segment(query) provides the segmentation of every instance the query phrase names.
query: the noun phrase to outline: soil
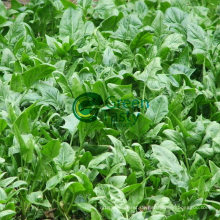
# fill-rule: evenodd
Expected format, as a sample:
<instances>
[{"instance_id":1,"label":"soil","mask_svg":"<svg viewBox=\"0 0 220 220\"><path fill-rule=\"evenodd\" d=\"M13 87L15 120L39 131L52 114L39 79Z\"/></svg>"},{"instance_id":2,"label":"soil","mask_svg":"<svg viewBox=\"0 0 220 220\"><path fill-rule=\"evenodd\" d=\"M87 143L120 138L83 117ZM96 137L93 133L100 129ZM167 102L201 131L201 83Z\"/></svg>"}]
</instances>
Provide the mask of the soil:
<instances>
[{"instance_id":1,"label":"soil","mask_svg":"<svg viewBox=\"0 0 220 220\"><path fill-rule=\"evenodd\" d=\"M7 6L5 7L9 8L11 7L11 1L9 0L5 1L2 2ZM30 1L28 0L16 0L19 2L25 5L26 4Z\"/></svg>"}]
</instances>

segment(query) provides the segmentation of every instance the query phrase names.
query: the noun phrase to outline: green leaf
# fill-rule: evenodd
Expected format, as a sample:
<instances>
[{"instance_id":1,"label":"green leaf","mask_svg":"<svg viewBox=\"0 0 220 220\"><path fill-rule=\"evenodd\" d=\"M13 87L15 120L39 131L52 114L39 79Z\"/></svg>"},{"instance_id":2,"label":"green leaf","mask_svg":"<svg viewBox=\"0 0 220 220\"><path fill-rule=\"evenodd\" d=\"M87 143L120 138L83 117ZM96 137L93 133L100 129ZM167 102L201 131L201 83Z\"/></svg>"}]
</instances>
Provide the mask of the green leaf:
<instances>
[{"instance_id":1,"label":"green leaf","mask_svg":"<svg viewBox=\"0 0 220 220\"><path fill-rule=\"evenodd\" d=\"M65 124L62 126L60 127L66 129L72 134L70 135L74 135L76 132L78 128L79 120L75 117L73 113L67 116L63 117L61 117L65 120Z\"/></svg>"},{"instance_id":2,"label":"green leaf","mask_svg":"<svg viewBox=\"0 0 220 220\"><path fill-rule=\"evenodd\" d=\"M206 162L205 161L199 154L195 153L194 160L191 166L190 171L191 173L195 173L198 169L200 166L205 165L206 165Z\"/></svg>"},{"instance_id":3,"label":"green leaf","mask_svg":"<svg viewBox=\"0 0 220 220\"><path fill-rule=\"evenodd\" d=\"M154 124L156 124L160 122L168 113L169 112L168 107L168 100L166 96L162 95L161 95L150 101L148 111L147 109L146 116L150 119L151 119Z\"/></svg>"},{"instance_id":4,"label":"green leaf","mask_svg":"<svg viewBox=\"0 0 220 220\"><path fill-rule=\"evenodd\" d=\"M78 180L85 188L89 193L92 192L93 192L93 186L90 180L87 176L87 175L82 172L78 172L74 174L74 175Z\"/></svg>"},{"instance_id":5,"label":"green leaf","mask_svg":"<svg viewBox=\"0 0 220 220\"><path fill-rule=\"evenodd\" d=\"M174 130L168 129L166 129L166 130L162 132L166 135L168 139L172 141L178 146L185 152L186 152L186 147L184 139L182 135L178 132Z\"/></svg>"},{"instance_id":6,"label":"green leaf","mask_svg":"<svg viewBox=\"0 0 220 220\"><path fill-rule=\"evenodd\" d=\"M104 127L103 123L102 123L98 120L96 120L96 121L88 123L84 122L81 121L79 124L78 128L79 130L79 135L80 145L82 146L87 135L91 135L94 136L96 131L97 131L103 128Z\"/></svg>"},{"instance_id":7,"label":"green leaf","mask_svg":"<svg viewBox=\"0 0 220 220\"><path fill-rule=\"evenodd\" d=\"M16 125L19 130L21 134L27 134L31 132L31 128L32 128L30 121L31 117L31 111L35 106L35 104L32 104L32 105L25 109L19 116L14 123L14 127Z\"/></svg>"},{"instance_id":8,"label":"green leaf","mask_svg":"<svg viewBox=\"0 0 220 220\"><path fill-rule=\"evenodd\" d=\"M6 202L7 196L7 195L4 189L0 187L0 200L2 203L5 199Z\"/></svg>"},{"instance_id":9,"label":"green leaf","mask_svg":"<svg viewBox=\"0 0 220 220\"><path fill-rule=\"evenodd\" d=\"M42 96L39 102L38 103L46 106L51 105L58 111L58 110L63 108L64 106L65 97L61 94L60 93L58 89L52 86L47 85L46 83L40 82L41 83L36 83L36 84L35 88L40 92Z\"/></svg>"},{"instance_id":10,"label":"green leaf","mask_svg":"<svg viewBox=\"0 0 220 220\"><path fill-rule=\"evenodd\" d=\"M102 220L102 218L100 214L97 209L92 209L91 212L91 220Z\"/></svg>"},{"instance_id":11,"label":"green leaf","mask_svg":"<svg viewBox=\"0 0 220 220\"><path fill-rule=\"evenodd\" d=\"M103 64L106 66L113 66L116 62L116 60L117 62L116 57L113 52L112 48L108 47L107 47L104 52L103 57Z\"/></svg>"},{"instance_id":12,"label":"green leaf","mask_svg":"<svg viewBox=\"0 0 220 220\"><path fill-rule=\"evenodd\" d=\"M90 204L88 203L77 203L76 205L82 210L88 212L92 213L91 214L91 220L102 220L102 218L100 214L96 208Z\"/></svg>"},{"instance_id":13,"label":"green leaf","mask_svg":"<svg viewBox=\"0 0 220 220\"><path fill-rule=\"evenodd\" d=\"M76 9L77 8L75 4L67 0L60 0L65 8L72 7L74 9Z\"/></svg>"},{"instance_id":14,"label":"green leaf","mask_svg":"<svg viewBox=\"0 0 220 220\"><path fill-rule=\"evenodd\" d=\"M54 38L46 35L46 40L48 45L51 50L51 51L55 53L56 52L59 54L65 54L65 52L62 48L62 44L60 43Z\"/></svg>"},{"instance_id":15,"label":"green leaf","mask_svg":"<svg viewBox=\"0 0 220 220\"><path fill-rule=\"evenodd\" d=\"M99 201L102 207L110 209L108 208L115 206L120 210L124 212L124 211L128 211L128 206L127 201L123 192L119 189L109 184L99 184L94 190L96 194L100 199Z\"/></svg>"},{"instance_id":16,"label":"green leaf","mask_svg":"<svg viewBox=\"0 0 220 220\"><path fill-rule=\"evenodd\" d=\"M137 136L139 141L145 133L149 130L151 122L151 120L149 120L146 116L142 114L137 114L139 115L132 115L137 118L134 119L134 126L132 123L132 125L128 130L134 134L135 134L136 138Z\"/></svg>"},{"instance_id":17,"label":"green leaf","mask_svg":"<svg viewBox=\"0 0 220 220\"><path fill-rule=\"evenodd\" d=\"M64 169L67 169L71 167L75 160L75 152L72 148L68 143L62 143L62 146L59 152L59 155L58 156L54 158L54 160L58 165Z\"/></svg>"},{"instance_id":18,"label":"green leaf","mask_svg":"<svg viewBox=\"0 0 220 220\"><path fill-rule=\"evenodd\" d=\"M11 3L11 8L16 10L23 6L21 3L16 0L12 0Z\"/></svg>"},{"instance_id":19,"label":"green leaf","mask_svg":"<svg viewBox=\"0 0 220 220\"><path fill-rule=\"evenodd\" d=\"M12 218L12 217L16 215L16 212L12 210L3 210L5 211L1 211L0 214L0 218L3 220L8 220Z\"/></svg>"},{"instance_id":20,"label":"green leaf","mask_svg":"<svg viewBox=\"0 0 220 220\"><path fill-rule=\"evenodd\" d=\"M112 185L118 188L121 188L123 186L125 181L127 177L125 176L111 176L113 177L109 177L107 183Z\"/></svg>"},{"instance_id":21,"label":"green leaf","mask_svg":"<svg viewBox=\"0 0 220 220\"><path fill-rule=\"evenodd\" d=\"M14 55L11 51L10 49L6 48L2 51L1 64L3 66L5 66L10 68L12 62L13 63L14 63L16 59Z\"/></svg>"},{"instance_id":22,"label":"green leaf","mask_svg":"<svg viewBox=\"0 0 220 220\"><path fill-rule=\"evenodd\" d=\"M38 205L41 206L48 208L52 207L51 206L51 205L47 199L44 200L43 197L43 192L41 191L36 191L38 192L33 192L27 195L27 200L32 204Z\"/></svg>"},{"instance_id":23,"label":"green leaf","mask_svg":"<svg viewBox=\"0 0 220 220\"><path fill-rule=\"evenodd\" d=\"M147 31L142 31L144 32L139 32L135 37L130 44L130 47L133 52L134 50L143 46L148 43L153 43L153 35Z\"/></svg>"},{"instance_id":24,"label":"green leaf","mask_svg":"<svg viewBox=\"0 0 220 220\"><path fill-rule=\"evenodd\" d=\"M116 31L118 26L118 22L122 19L123 15L124 14L120 12L118 15L108 17L108 18L103 21L100 25L100 30L103 31Z\"/></svg>"},{"instance_id":25,"label":"green leaf","mask_svg":"<svg viewBox=\"0 0 220 220\"><path fill-rule=\"evenodd\" d=\"M178 8L176 7L171 7L167 9L165 15L165 24L174 32L180 33L184 34L185 32L185 26L184 22L187 17L187 14Z\"/></svg>"},{"instance_id":26,"label":"green leaf","mask_svg":"<svg viewBox=\"0 0 220 220\"><path fill-rule=\"evenodd\" d=\"M81 183L77 182L67 182L69 183L65 184L64 188L64 192L62 193L66 194L70 193L74 195L81 192L85 191L85 189L83 185Z\"/></svg>"},{"instance_id":27,"label":"green leaf","mask_svg":"<svg viewBox=\"0 0 220 220\"><path fill-rule=\"evenodd\" d=\"M153 154L155 157L159 162L159 167L163 172L168 173L171 179L171 181L173 184L183 188L187 189L188 185L188 182L189 178L187 173L186 172L185 168L180 165L179 162L176 157L171 151L164 147L156 145L154 145L152 146Z\"/></svg>"},{"instance_id":28,"label":"green leaf","mask_svg":"<svg viewBox=\"0 0 220 220\"><path fill-rule=\"evenodd\" d=\"M108 214L108 218L112 220L118 220L118 219L122 220L126 220L123 216L123 215L120 210L116 207L112 207L111 209L108 209L109 213Z\"/></svg>"},{"instance_id":29,"label":"green leaf","mask_svg":"<svg viewBox=\"0 0 220 220\"><path fill-rule=\"evenodd\" d=\"M183 35L182 35L178 33L174 33L172 34L167 36L164 41L162 45L161 46L161 55L163 54L164 56L164 52L166 49L167 48L171 51L178 51L178 48L186 43L185 42L183 39Z\"/></svg>"},{"instance_id":30,"label":"green leaf","mask_svg":"<svg viewBox=\"0 0 220 220\"><path fill-rule=\"evenodd\" d=\"M26 37L27 33L25 26L25 24L24 23L19 21L15 21L10 27L10 28L6 36L6 37L12 45L16 44L22 37Z\"/></svg>"},{"instance_id":31,"label":"green leaf","mask_svg":"<svg viewBox=\"0 0 220 220\"><path fill-rule=\"evenodd\" d=\"M142 24L141 20L138 17L138 15L133 13L123 17L119 22L119 25L117 31L112 34L112 37L117 39L124 40L133 40L136 35L139 31L139 28L141 28Z\"/></svg>"},{"instance_id":32,"label":"green leaf","mask_svg":"<svg viewBox=\"0 0 220 220\"><path fill-rule=\"evenodd\" d=\"M220 170L220 168L218 166L217 167L215 163L210 160L209 163L210 168L211 172L213 175Z\"/></svg>"},{"instance_id":33,"label":"green leaf","mask_svg":"<svg viewBox=\"0 0 220 220\"><path fill-rule=\"evenodd\" d=\"M117 85L112 83L108 83L107 85L108 89L108 91L110 95L111 96L118 100L129 98L133 96L131 90L131 85ZM114 99L113 101L115 101Z\"/></svg>"},{"instance_id":34,"label":"green leaf","mask_svg":"<svg viewBox=\"0 0 220 220\"><path fill-rule=\"evenodd\" d=\"M107 1L103 0L99 0L97 3L96 7L95 7L93 16L96 18L103 19L105 19L113 15L118 15L118 9L116 8L114 0L109 0Z\"/></svg>"},{"instance_id":35,"label":"green leaf","mask_svg":"<svg viewBox=\"0 0 220 220\"><path fill-rule=\"evenodd\" d=\"M157 72L162 69L160 62L160 58L158 57L155 58L153 58L150 63L146 66L144 71L140 74L135 74L137 79L143 81L148 83L148 84L147 85L151 88L150 82L149 84L148 81L148 80L150 77L154 77Z\"/></svg>"},{"instance_id":36,"label":"green leaf","mask_svg":"<svg viewBox=\"0 0 220 220\"><path fill-rule=\"evenodd\" d=\"M164 33L166 29L165 29L166 27L164 23L164 14L159 10L157 10L155 18L152 23L151 25L154 29L155 35L159 37L163 36L162 35L162 33ZM158 42L160 39L161 38L158 38ZM161 43L160 41L159 43Z\"/></svg>"},{"instance_id":37,"label":"green leaf","mask_svg":"<svg viewBox=\"0 0 220 220\"><path fill-rule=\"evenodd\" d=\"M27 185L27 182L26 181L18 180L19 181L15 181L12 185L13 188L17 188L21 186Z\"/></svg>"},{"instance_id":38,"label":"green leaf","mask_svg":"<svg viewBox=\"0 0 220 220\"><path fill-rule=\"evenodd\" d=\"M43 79L49 76L55 69L55 67L51 65L47 64L41 64L39 65L34 67L28 70L22 74L23 80L26 87L28 88L30 87L39 80Z\"/></svg>"},{"instance_id":39,"label":"green leaf","mask_svg":"<svg viewBox=\"0 0 220 220\"><path fill-rule=\"evenodd\" d=\"M4 187L5 188L15 181L17 178L18 177L9 177L0 181L0 187Z\"/></svg>"},{"instance_id":40,"label":"green leaf","mask_svg":"<svg viewBox=\"0 0 220 220\"><path fill-rule=\"evenodd\" d=\"M25 86L22 75L20 74L16 74L15 72L12 76L12 78L10 84L10 89L16 92L23 92L25 90Z\"/></svg>"},{"instance_id":41,"label":"green leaf","mask_svg":"<svg viewBox=\"0 0 220 220\"><path fill-rule=\"evenodd\" d=\"M174 75L179 74L184 74L188 76L190 79L190 77L195 70L196 69L192 69L184 65L180 64L172 64L169 68L169 73Z\"/></svg>"},{"instance_id":42,"label":"green leaf","mask_svg":"<svg viewBox=\"0 0 220 220\"><path fill-rule=\"evenodd\" d=\"M84 10L86 11L88 11L86 10L90 8L92 4L92 0L80 0L78 1L79 5L81 5Z\"/></svg>"},{"instance_id":43,"label":"green leaf","mask_svg":"<svg viewBox=\"0 0 220 220\"><path fill-rule=\"evenodd\" d=\"M0 119L0 135L2 133L7 126L7 122L3 119Z\"/></svg>"},{"instance_id":44,"label":"green leaf","mask_svg":"<svg viewBox=\"0 0 220 220\"><path fill-rule=\"evenodd\" d=\"M52 190L54 188L62 181L63 175L62 173L58 173L58 174L50 178L46 183L46 189L48 190Z\"/></svg>"},{"instance_id":45,"label":"green leaf","mask_svg":"<svg viewBox=\"0 0 220 220\"><path fill-rule=\"evenodd\" d=\"M126 152L125 158L127 163L131 166L131 168L137 171L142 171L144 170L144 166L140 157L135 151L127 149Z\"/></svg>"},{"instance_id":46,"label":"green leaf","mask_svg":"<svg viewBox=\"0 0 220 220\"><path fill-rule=\"evenodd\" d=\"M82 36L82 28L84 24L83 20L82 19L82 13L80 9L73 9L72 7L67 9L64 11L60 24L59 31L60 37L61 39L65 39L68 35L70 38L70 39L77 40Z\"/></svg>"},{"instance_id":47,"label":"green leaf","mask_svg":"<svg viewBox=\"0 0 220 220\"><path fill-rule=\"evenodd\" d=\"M128 205L129 205L131 210L136 210L138 205L143 201L145 194L145 185L146 181L145 180L141 183L140 183L138 188L129 194L129 196Z\"/></svg>"},{"instance_id":48,"label":"green leaf","mask_svg":"<svg viewBox=\"0 0 220 220\"><path fill-rule=\"evenodd\" d=\"M193 23L189 25L187 31L187 39L194 47L194 49L198 49L202 51L207 51L209 48L209 44L206 32L199 26L197 24Z\"/></svg>"},{"instance_id":49,"label":"green leaf","mask_svg":"<svg viewBox=\"0 0 220 220\"><path fill-rule=\"evenodd\" d=\"M3 2L1 0L0 3L0 14L5 17L7 14L7 10Z\"/></svg>"},{"instance_id":50,"label":"green leaf","mask_svg":"<svg viewBox=\"0 0 220 220\"><path fill-rule=\"evenodd\" d=\"M167 209L168 210L172 210L173 212L174 208L173 205L168 197L163 197L159 199L156 202L156 203L153 208L152 215L162 214L166 214Z\"/></svg>"},{"instance_id":51,"label":"green leaf","mask_svg":"<svg viewBox=\"0 0 220 220\"><path fill-rule=\"evenodd\" d=\"M138 212L134 214L133 214L129 220L144 220L145 218L144 217L144 213L142 212Z\"/></svg>"},{"instance_id":52,"label":"green leaf","mask_svg":"<svg viewBox=\"0 0 220 220\"><path fill-rule=\"evenodd\" d=\"M21 135L21 134L16 124L14 124L14 133L17 140L19 144L20 148L20 152L22 157L27 163L31 163L33 158L33 154L34 148L33 138L32 135Z\"/></svg>"},{"instance_id":53,"label":"green leaf","mask_svg":"<svg viewBox=\"0 0 220 220\"><path fill-rule=\"evenodd\" d=\"M104 153L100 155L93 158L90 162L88 166L90 168L99 168L100 163L101 163L106 160L106 159L112 155L113 154L109 152L105 152L107 153Z\"/></svg>"},{"instance_id":54,"label":"green leaf","mask_svg":"<svg viewBox=\"0 0 220 220\"><path fill-rule=\"evenodd\" d=\"M5 161L5 159L1 157L0 158L0 164L3 164Z\"/></svg>"},{"instance_id":55,"label":"green leaf","mask_svg":"<svg viewBox=\"0 0 220 220\"><path fill-rule=\"evenodd\" d=\"M51 161L51 160L59 155L59 153L61 146L60 142L57 140L53 140L49 142L45 145L43 147L41 151L43 156L47 161Z\"/></svg>"}]
</instances>

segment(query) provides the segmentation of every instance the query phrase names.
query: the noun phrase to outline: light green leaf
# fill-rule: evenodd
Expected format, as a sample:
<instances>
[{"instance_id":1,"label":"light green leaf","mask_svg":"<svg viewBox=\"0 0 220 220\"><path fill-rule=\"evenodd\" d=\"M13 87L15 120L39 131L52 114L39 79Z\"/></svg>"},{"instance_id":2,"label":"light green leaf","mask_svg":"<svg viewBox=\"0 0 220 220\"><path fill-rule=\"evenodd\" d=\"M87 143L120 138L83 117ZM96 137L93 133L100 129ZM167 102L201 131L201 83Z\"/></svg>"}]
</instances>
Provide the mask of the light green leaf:
<instances>
[{"instance_id":1,"label":"light green leaf","mask_svg":"<svg viewBox=\"0 0 220 220\"><path fill-rule=\"evenodd\" d=\"M132 87L131 85L119 85L111 83L109 83L107 84L109 95L110 93L111 98L115 97L114 98L114 100L111 101L115 102L115 99L120 99L118 100L123 99L124 99L132 97L133 95L131 91ZM111 106L110 104L109 106Z\"/></svg>"},{"instance_id":2,"label":"light green leaf","mask_svg":"<svg viewBox=\"0 0 220 220\"><path fill-rule=\"evenodd\" d=\"M38 192L33 192L27 195L27 199L30 203L41 206L48 208L52 207L51 206L51 205L47 199L44 200L43 197L43 192L41 191L36 191Z\"/></svg>"},{"instance_id":3,"label":"light green leaf","mask_svg":"<svg viewBox=\"0 0 220 220\"><path fill-rule=\"evenodd\" d=\"M3 66L5 66L10 68L10 64L14 62L16 59L14 55L11 51L10 49L6 48L2 51L1 64Z\"/></svg>"},{"instance_id":4,"label":"light green leaf","mask_svg":"<svg viewBox=\"0 0 220 220\"><path fill-rule=\"evenodd\" d=\"M182 134L174 130L170 129L166 129L166 130L162 132L167 136L168 139L172 141L178 146L185 152L186 152L186 147L184 139L182 135L180 135Z\"/></svg>"},{"instance_id":5,"label":"light green leaf","mask_svg":"<svg viewBox=\"0 0 220 220\"><path fill-rule=\"evenodd\" d=\"M88 167L93 168L98 168L100 163L101 163L105 160L112 155L113 155L113 154L109 152L105 152L107 153L104 153L98 156L94 157L95 158L91 160L88 166Z\"/></svg>"},{"instance_id":6,"label":"light green leaf","mask_svg":"<svg viewBox=\"0 0 220 220\"><path fill-rule=\"evenodd\" d=\"M57 140L53 140L49 142L45 145L43 147L41 151L46 160L50 161L54 158L59 155L59 153L61 146L60 142Z\"/></svg>"},{"instance_id":7,"label":"light green leaf","mask_svg":"<svg viewBox=\"0 0 220 220\"><path fill-rule=\"evenodd\" d=\"M120 12L118 15L108 17L108 18L103 21L100 25L100 30L103 31L110 31L114 30L113 31L117 30L118 24L118 22L122 19L123 15L124 14Z\"/></svg>"},{"instance_id":8,"label":"light green leaf","mask_svg":"<svg viewBox=\"0 0 220 220\"><path fill-rule=\"evenodd\" d=\"M61 40L62 39L66 38L68 35L71 39L75 40L79 40L77 39L82 36L82 28L84 25L84 23L82 19L82 13L80 9L77 9L69 8L64 11L60 24L59 32Z\"/></svg>"},{"instance_id":9,"label":"light green leaf","mask_svg":"<svg viewBox=\"0 0 220 220\"><path fill-rule=\"evenodd\" d=\"M187 17L187 14L180 9L176 7L171 7L167 9L165 15L165 23L173 32L185 34L185 26L184 21Z\"/></svg>"},{"instance_id":10,"label":"light green leaf","mask_svg":"<svg viewBox=\"0 0 220 220\"><path fill-rule=\"evenodd\" d=\"M0 181L0 187L4 187L5 188L15 181L17 178L18 177L9 177Z\"/></svg>"},{"instance_id":11,"label":"light green leaf","mask_svg":"<svg viewBox=\"0 0 220 220\"><path fill-rule=\"evenodd\" d=\"M76 5L73 3L67 0L60 0L63 5L65 8L72 7L74 9L76 9Z\"/></svg>"},{"instance_id":12,"label":"light green leaf","mask_svg":"<svg viewBox=\"0 0 220 220\"><path fill-rule=\"evenodd\" d=\"M161 46L161 50L166 49L164 48L168 48L172 51L177 51L180 46L185 44L184 40L183 39L183 35L182 35L178 33L175 33L168 35L165 39L162 45Z\"/></svg>"},{"instance_id":13,"label":"light green leaf","mask_svg":"<svg viewBox=\"0 0 220 220\"><path fill-rule=\"evenodd\" d=\"M76 203L76 204L80 209L84 211L92 213L91 214L91 220L102 220L102 218L100 214L96 208L90 204L88 203Z\"/></svg>"},{"instance_id":14,"label":"light green leaf","mask_svg":"<svg viewBox=\"0 0 220 220\"><path fill-rule=\"evenodd\" d=\"M147 82L149 77L154 77L157 72L162 69L160 61L161 59L158 57L154 58L153 58L150 63L146 66L145 70L140 74L136 74L136 78L145 82Z\"/></svg>"},{"instance_id":15,"label":"light green leaf","mask_svg":"<svg viewBox=\"0 0 220 220\"><path fill-rule=\"evenodd\" d=\"M152 146L153 154L155 157L159 162L159 168L164 172L169 174L171 181L173 184L179 186L179 187L188 188L188 182L189 178L187 173L186 172L185 168L180 165L179 162L176 157L171 151L164 147L156 145L154 145Z\"/></svg>"},{"instance_id":16,"label":"light green leaf","mask_svg":"<svg viewBox=\"0 0 220 220\"><path fill-rule=\"evenodd\" d=\"M51 65L47 64L40 64L40 65L33 67L22 74L23 79L24 83L27 88L31 87L33 84L39 80L43 79L51 74L55 69L56 68Z\"/></svg>"},{"instance_id":17,"label":"light green leaf","mask_svg":"<svg viewBox=\"0 0 220 220\"><path fill-rule=\"evenodd\" d=\"M118 15L118 9L116 8L114 0L109 0L107 1L103 0L99 0L96 7L95 7L93 16L96 18L103 19L105 19L113 15L113 16Z\"/></svg>"},{"instance_id":18,"label":"light green leaf","mask_svg":"<svg viewBox=\"0 0 220 220\"><path fill-rule=\"evenodd\" d=\"M153 208L152 215L163 214L165 215L167 210L169 210L173 211L174 208L173 205L168 197L163 197L159 199L156 202L156 203Z\"/></svg>"},{"instance_id":19,"label":"light green leaf","mask_svg":"<svg viewBox=\"0 0 220 220\"><path fill-rule=\"evenodd\" d=\"M17 140L19 144L20 148L20 152L23 159L28 163L32 162L33 157L34 145L33 140L33 136L31 134L25 135L21 135L21 134L16 124L14 124L14 133Z\"/></svg>"},{"instance_id":20,"label":"light green leaf","mask_svg":"<svg viewBox=\"0 0 220 220\"><path fill-rule=\"evenodd\" d=\"M54 38L47 35L46 36L46 40L48 45L52 52L57 52L59 51L57 50L62 51L62 44L60 43Z\"/></svg>"},{"instance_id":21,"label":"light green leaf","mask_svg":"<svg viewBox=\"0 0 220 220\"><path fill-rule=\"evenodd\" d=\"M51 190L57 186L57 184L58 184L62 181L63 175L61 172L56 175L50 178L46 183L46 188L47 190Z\"/></svg>"},{"instance_id":22,"label":"light green leaf","mask_svg":"<svg viewBox=\"0 0 220 220\"><path fill-rule=\"evenodd\" d=\"M194 23L193 23L189 25L187 31L187 39L194 47L194 49L199 49L199 50L204 52L208 50L209 48L209 41L206 33L201 27Z\"/></svg>"},{"instance_id":23,"label":"light green leaf","mask_svg":"<svg viewBox=\"0 0 220 220\"><path fill-rule=\"evenodd\" d=\"M103 64L106 66L111 66L115 64L117 60L116 61L116 56L114 55L113 50L109 47L107 47L104 52L103 57Z\"/></svg>"},{"instance_id":24,"label":"light green leaf","mask_svg":"<svg viewBox=\"0 0 220 220\"><path fill-rule=\"evenodd\" d=\"M118 207L117 208L123 212L126 211L128 211L128 206L127 201L123 192L119 189L109 184L99 184L94 190L96 194L100 199L99 201L102 207L104 208L108 208L108 209L114 206Z\"/></svg>"},{"instance_id":25,"label":"light green leaf","mask_svg":"<svg viewBox=\"0 0 220 220\"><path fill-rule=\"evenodd\" d=\"M136 210L138 205L143 201L145 194L145 186L146 180L145 180L141 183L140 183L138 188L129 194L129 198L128 203L131 210Z\"/></svg>"},{"instance_id":26,"label":"light green leaf","mask_svg":"<svg viewBox=\"0 0 220 220\"><path fill-rule=\"evenodd\" d=\"M127 149L126 152L125 158L127 162L131 167L133 169L138 171L142 171L144 170L144 166L140 157L135 151Z\"/></svg>"},{"instance_id":27,"label":"light green leaf","mask_svg":"<svg viewBox=\"0 0 220 220\"><path fill-rule=\"evenodd\" d=\"M27 30L26 32L25 24L23 22L17 21L15 22L11 25L9 30L6 36L6 37L12 45L16 44L18 41L18 40L27 35Z\"/></svg>"},{"instance_id":28,"label":"light green leaf","mask_svg":"<svg viewBox=\"0 0 220 220\"><path fill-rule=\"evenodd\" d=\"M7 123L4 119L0 119L0 135L2 131L3 132L6 127L7 127Z\"/></svg>"},{"instance_id":29,"label":"light green leaf","mask_svg":"<svg viewBox=\"0 0 220 220\"><path fill-rule=\"evenodd\" d=\"M144 32L139 32L135 37L130 44L130 47L132 51L133 51L138 48L143 46L144 45L148 43L153 43L153 35L147 31L142 31Z\"/></svg>"},{"instance_id":30,"label":"light green leaf","mask_svg":"<svg viewBox=\"0 0 220 220\"><path fill-rule=\"evenodd\" d=\"M134 125L132 124L133 125L129 128L129 132L131 132L140 140L145 133L149 130L151 122L151 120L150 120L144 115L140 113L138 115L134 115L133 113L134 121Z\"/></svg>"},{"instance_id":31,"label":"light green leaf","mask_svg":"<svg viewBox=\"0 0 220 220\"><path fill-rule=\"evenodd\" d=\"M78 194L77 193L85 191L85 189L83 185L81 183L77 182L70 182L66 184L65 184L63 193L66 194L70 193L69 192L74 195L74 194Z\"/></svg>"},{"instance_id":32,"label":"light green leaf","mask_svg":"<svg viewBox=\"0 0 220 220\"><path fill-rule=\"evenodd\" d=\"M62 118L65 120L65 124L62 126L60 127L66 129L72 134L70 135L74 135L76 132L78 128L77 128L80 121L75 117L73 113L69 115Z\"/></svg>"},{"instance_id":33,"label":"light green leaf","mask_svg":"<svg viewBox=\"0 0 220 220\"><path fill-rule=\"evenodd\" d=\"M142 212L138 212L134 214L133 214L129 220L144 220L145 218L144 217L144 213Z\"/></svg>"},{"instance_id":34,"label":"light green leaf","mask_svg":"<svg viewBox=\"0 0 220 220\"><path fill-rule=\"evenodd\" d=\"M119 26L116 32L115 31L112 35L113 38L124 40L133 40L136 35L139 31L139 29L142 25L142 23L140 19L139 20L138 15L133 13L123 17L119 22Z\"/></svg>"},{"instance_id":35,"label":"light green leaf","mask_svg":"<svg viewBox=\"0 0 220 220\"><path fill-rule=\"evenodd\" d=\"M156 124L160 122L168 113L169 112L168 107L168 100L166 96L162 95L161 95L159 96L158 96L149 103L149 107L146 113L146 116L150 119L151 119L154 124Z\"/></svg>"},{"instance_id":36,"label":"light green leaf","mask_svg":"<svg viewBox=\"0 0 220 220\"><path fill-rule=\"evenodd\" d=\"M54 158L54 161L61 167L65 169L67 169L71 167L75 160L75 152L69 144L64 142L63 144L62 142L62 146L61 148L58 156Z\"/></svg>"},{"instance_id":37,"label":"light green leaf","mask_svg":"<svg viewBox=\"0 0 220 220\"><path fill-rule=\"evenodd\" d=\"M13 219L11 218L16 215L16 212L12 210L3 210L5 211L0 211L0 219L5 220Z\"/></svg>"}]
</instances>

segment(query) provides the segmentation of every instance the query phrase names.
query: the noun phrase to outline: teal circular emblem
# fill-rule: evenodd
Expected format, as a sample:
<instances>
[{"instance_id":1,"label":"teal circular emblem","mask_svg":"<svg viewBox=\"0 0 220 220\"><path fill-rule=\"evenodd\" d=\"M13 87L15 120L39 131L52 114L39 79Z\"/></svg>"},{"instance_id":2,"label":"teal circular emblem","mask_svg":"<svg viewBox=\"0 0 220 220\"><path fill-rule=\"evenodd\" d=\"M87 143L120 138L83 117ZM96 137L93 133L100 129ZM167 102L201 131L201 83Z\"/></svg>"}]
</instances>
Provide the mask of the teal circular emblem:
<instances>
[{"instance_id":1,"label":"teal circular emblem","mask_svg":"<svg viewBox=\"0 0 220 220\"><path fill-rule=\"evenodd\" d=\"M103 104L103 101L100 95L90 92L88 92L81 95L76 98L73 104L73 112L76 118L84 122L92 122L96 120L100 108Z\"/></svg>"}]
</instances>

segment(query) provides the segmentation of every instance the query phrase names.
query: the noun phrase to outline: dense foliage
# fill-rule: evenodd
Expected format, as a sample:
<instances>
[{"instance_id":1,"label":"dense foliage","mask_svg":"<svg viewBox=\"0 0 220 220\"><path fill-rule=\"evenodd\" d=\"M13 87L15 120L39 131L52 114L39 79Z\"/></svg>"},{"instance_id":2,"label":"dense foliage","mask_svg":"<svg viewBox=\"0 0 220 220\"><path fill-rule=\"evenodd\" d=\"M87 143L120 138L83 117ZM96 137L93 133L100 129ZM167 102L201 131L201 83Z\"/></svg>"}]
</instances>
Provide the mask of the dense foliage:
<instances>
[{"instance_id":1,"label":"dense foliage","mask_svg":"<svg viewBox=\"0 0 220 220\"><path fill-rule=\"evenodd\" d=\"M6 9L0 0L0 219L51 219L133 220L188 219L220 219L220 54L220 0L102 0L98 1L80 0L75 4L67 0L32 0L25 6L13 0L11 9ZM91 123L81 122L73 116L72 107L75 98L86 92L95 92L105 100L108 96L114 96L121 100L135 98L143 98L149 100L149 108L135 108L130 114L139 114L136 123L130 126L123 122L105 123L100 115L97 120Z\"/></svg>"}]
</instances>

